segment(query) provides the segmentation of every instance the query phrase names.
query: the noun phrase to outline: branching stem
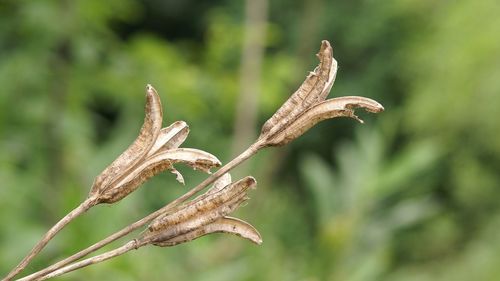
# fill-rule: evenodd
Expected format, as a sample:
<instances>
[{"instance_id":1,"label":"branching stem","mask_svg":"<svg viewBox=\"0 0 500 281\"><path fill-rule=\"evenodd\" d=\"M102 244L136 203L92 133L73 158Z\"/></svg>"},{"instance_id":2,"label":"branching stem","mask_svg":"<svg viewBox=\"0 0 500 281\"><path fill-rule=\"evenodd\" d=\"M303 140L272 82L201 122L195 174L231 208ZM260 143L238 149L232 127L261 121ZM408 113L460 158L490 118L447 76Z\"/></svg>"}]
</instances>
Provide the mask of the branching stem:
<instances>
[{"instance_id":1,"label":"branching stem","mask_svg":"<svg viewBox=\"0 0 500 281\"><path fill-rule=\"evenodd\" d=\"M119 239L125 236L139 228L149 223L155 218L188 199L214 182L220 177L257 153L264 146L264 142L257 141L249 147L243 152L231 161L222 167L194 188L190 190L183 195L174 200L160 209L137 221L131 224L119 231L83 250L42 270L18 280L20 281L43 280L39 278L57 270L81 258L86 256Z\"/></svg>"},{"instance_id":2,"label":"branching stem","mask_svg":"<svg viewBox=\"0 0 500 281\"><path fill-rule=\"evenodd\" d=\"M128 252L131 250L136 249L144 245L136 240L133 240L120 247L97 256L89 258L54 271L37 280L44 280L64 274L87 266L99 263Z\"/></svg>"},{"instance_id":3,"label":"branching stem","mask_svg":"<svg viewBox=\"0 0 500 281\"><path fill-rule=\"evenodd\" d=\"M2 281L8 281L21 272L34 258L49 242L55 235L74 219L82 214L96 204L95 198L88 198L77 207L65 216L50 229L47 232L41 239L23 259Z\"/></svg>"}]
</instances>

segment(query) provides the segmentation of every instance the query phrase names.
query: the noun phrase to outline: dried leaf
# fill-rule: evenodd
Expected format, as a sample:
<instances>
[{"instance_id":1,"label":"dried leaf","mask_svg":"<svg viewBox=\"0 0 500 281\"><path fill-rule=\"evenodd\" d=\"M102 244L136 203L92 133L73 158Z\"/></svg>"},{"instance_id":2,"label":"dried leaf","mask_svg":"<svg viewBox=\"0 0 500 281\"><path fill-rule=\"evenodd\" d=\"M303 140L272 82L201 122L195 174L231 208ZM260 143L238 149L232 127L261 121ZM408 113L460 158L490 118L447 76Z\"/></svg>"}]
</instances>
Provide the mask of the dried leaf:
<instances>
[{"instance_id":1,"label":"dried leaf","mask_svg":"<svg viewBox=\"0 0 500 281\"><path fill-rule=\"evenodd\" d=\"M201 227L185 234L177 236L165 241L161 242L157 242L153 245L164 247L169 246L174 246L183 243L188 242L208 234L220 232L234 234L241 237L249 240L254 243L259 245L262 244L262 239L260 234L253 226L246 222L236 218L229 217L225 217L217 220L207 225Z\"/></svg>"},{"instance_id":2,"label":"dried leaf","mask_svg":"<svg viewBox=\"0 0 500 281\"><path fill-rule=\"evenodd\" d=\"M145 111L146 113L144 122L139 134L135 141L114 161L98 176L96 177L89 196L95 196L105 189L118 177L123 174L137 163L144 158L147 153L153 145L160 131L162 122L162 108L160 99L155 89L151 85L147 85L146 90L146 101Z\"/></svg>"},{"instance_id":3,"label":"dried leaf","mask_svg":"<svg viewBox=\"0 0 500 281\"><path fill-rule=\"evenodd\" d=\"M354 114L354 108L362 108L369 112L376 113L380 112L384 110L383 106L371 99L362 97L349 96L347 97L343 97L331 99L328 100L315 105L307 110L292 123L269 141L269 145L277 146L286 144L301 135L319 122L328 119L338 117L350 117L355 119L362 123L364 122Z\"/></svg>"},{"instance_id":4,"label":"dried leaf","mask_svg":"<svg viewBox=\"0 0 500 281\"><path fill-rule=\"evenodd\" d=\"M162 128L160 132L156 141L148 153L148 157L161 150L168 150L172 149L177 148L184 142L187 137L189 133L189 126L183 121L176 121L168 127Z\"/></svg>"}]
</instances>

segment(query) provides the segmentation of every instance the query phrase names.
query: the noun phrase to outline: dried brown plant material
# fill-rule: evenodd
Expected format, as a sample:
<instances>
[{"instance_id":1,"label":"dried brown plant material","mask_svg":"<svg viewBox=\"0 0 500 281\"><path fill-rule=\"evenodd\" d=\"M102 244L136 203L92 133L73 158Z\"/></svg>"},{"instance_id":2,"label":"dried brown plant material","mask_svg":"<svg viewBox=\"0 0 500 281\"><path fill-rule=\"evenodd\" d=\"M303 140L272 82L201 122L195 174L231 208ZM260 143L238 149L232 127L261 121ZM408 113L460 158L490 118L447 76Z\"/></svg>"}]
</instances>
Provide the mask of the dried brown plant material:
<instances>
[{"instance_id":1,"label":"dried brown plant material","mask_svg":"<svg viewBox=\"0 0 500 281\"><path fill-rule=\"evenodd\" d=\"M178 121L165 128L161 129L163 116L161 102L157 92L150 84L146 86L145 120L138 136L132 144L96 178L87 199L64 217L49 230L27 255L8 275L5 279L10 280L25 268L29 263L47 244L55 235L71 221L98 203L115 203L133 192L143 183L151 177L168 169L177 175L177 180L184 184L183 176L172 166L177 163L187 164L195 169L210 173L210 168L221 166L220 161L213 155L198 149L178 148L186 138L190 130L185 122Z\"/></svg>"},{"instance_id":2,"label":"dried brown plant material","mask_svg":"<svg viewBox=\"0 0 500 281\"><path fill-rule=\"evenodd\" d=\"M41 280L57 276L67 272L109 259L145 245L171 246L190 241L210 233L222 232L238 235L257 244L263 243L261 237L255 228L246 222L227 216L248 199L247 190L255 185L255 179L248 177L231 184L231 177L228 172L238 165L254 155L263 147L285 145L301 135L322 120L338 117L349 117L362 122L354 113L355 108L362 108L369 112L376 113L383 111L384 107L374 100L362 97L342 97L326 100L335 80L337 71L337 62L332 55L333 51L328 41L323 41L318 55L320 63L299 88L277 111L263 126L259 138L243 152L195 187L158 210L95 244L49 267L22 279L22 281ZM179 148L190 132L186 122L178 121L168 127L161 129L162 112L159 98L152 86L148 85L146 92L147 99L145 120L139 136L133 144L96 178L89 197L83 204L69 214L59 223L55 225L25 259L4 280L9 280L25 267L34 255L69 221L96 203L112 203L120 200L132 192L147 179L164 170L168 170L177 175L178 181L183 182L182 175L172 166L176 163L182 163L209 173L211 167L219 166L220 162L212 155L196 149ZM75 261L149 223L149 227L139 237L116 249L75 263ZM188 203L182 203L213 183L212 187Z\"/></svg>"},{"instance_id":3,"label":"dried brown plant material","mask_svg":"<svg viewBox=\"0 0 500 281\"><path fill-rule=\"evenodd\" d=\"M162 107L160 99L156 91L151 85L147 85L146 90L146 96L145 117L143 125L138 136L132 144L115 160L107 167L104 170L101 174L97 176L91 189L90 197L97 195L108 189L112 182L125 173L133 166L144 158L154 144L160 132L162 124Z\"/></svg>"},{"instance_id":4,"label":"dried brown plant material","mask_svg":"<svg viewBox=\"0 0 500 281\"><path fill-rule=\"evenodd\" d=\"M141 236L140 241L147 241L152 244L162 246L173 245L189 241L209 233L216 232L228 232L236 234L248 239L258 241L255 233L260 237L257 231L252 227L247 226L247 224L230 220L223 220L226 216L232 212L248 199L247 195L247 191L255 186L257 181L252 177L246 177L234 183L225 185L223 188L219 188L224 182L228 180L228 175L220 181L220 185L216 183L213 188L189 202L178 207L173 211L158 217L150 224L147 231ZM234 229L228 226L231 222Z\"/></svg>"},{"instance_id":5,"label":"dried brown plant material","mask_svg":"<svg viewBox=\"0 0 500 281\"><path fill-rule=\"evenodd\" d=\"M242 220L236 218L228 217L223 217L209 224L205 225L185 234L174 237L168 240L163 241L159 242L155 242L154 245L161 246L161 247L174 246L183 243L188 242L208 234L215 233L226 233L233 234L246 239L258 245L262 244L262 238L260 234L253 226L246 222Z\"/></svg>"},{"instance_id":6,"label":"dried brown plant material","mask_svg":"<svg viewBox=\"0 0 500 281\"><path fill-rule=\"evenodd\" d=\"M160 231L171 226L190 219L202 213L212 211L224 206L235 199L240 199L245 195L248 190L256 185L256 180L252 177L246 177L236 182L228 185L217 191L201 195L189 202L177 207L177 211L167 213L158 217L150 224L148 228L151 232Z\"/></svg>"},{"instance_id":7,"label":"dried brown plant material","mask_svg":"<svg viewBox=\"0 0 500 281\"><path fill-rule=\"evenodd\" d=\"M213 155L198 149L178 148L189 135L189 126L183 121L178 121L167 127L161 129L162 117L161 102L156 90L149 84L146 89L146 104L145 108L146 114L145 120L139 135L132 145L97 177L88 198L95 198L96 203L113 203L122 199L137 189L141 184L162 171L169 170L176 175L176 179L184 185L184 180L181 174L172 166L177 163L183 163L195 169L210 173L210 169L221 165L220 161Z\"/></svg>"},{"instance_id":8,"label":"dried brown plant material","mask_svg":"<svg viewBox=\"0 0 500 281\"><path fill-rule=\"evenodd\" d=\"M320 62L316 69L308 75L306 79L296 92L291 96L263 126L259 140L265 146L280 146L288 143L301 135L310 128L322 120L338 117L350 117L355 119L361 121L354 113L354 108L363 108L369 112L377 113L384 110L383 106L374 100L362 97L343 97L332 99L325 101L334 83L337 71L337 61L332 57L333 51L328 41L324 40L317 56Z\"/></svg>"},{"instance_id":9,"label":"dried brown plant material","mask_svg":"<svg viewBox=\"0 0 500 281\"><path fill-rule=\"evenodd\" d=\"M148 157L160 150L168 150L178 148L186 139L189 133L189 126L183 121L177 121L169 126L161 129L158 136L156 141L153 146L148 153Z\"/></svg>"}]
</instances>

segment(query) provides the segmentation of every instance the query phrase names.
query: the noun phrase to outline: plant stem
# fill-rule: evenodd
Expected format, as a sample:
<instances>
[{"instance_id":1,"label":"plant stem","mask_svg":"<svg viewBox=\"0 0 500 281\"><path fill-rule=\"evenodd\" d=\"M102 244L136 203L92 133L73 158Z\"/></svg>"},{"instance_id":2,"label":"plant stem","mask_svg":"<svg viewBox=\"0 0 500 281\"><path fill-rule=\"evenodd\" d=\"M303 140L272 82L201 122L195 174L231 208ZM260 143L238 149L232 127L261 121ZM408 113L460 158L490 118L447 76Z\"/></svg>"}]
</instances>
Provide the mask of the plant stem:
<instances>
[{"instance_id":1,"label":"plant stem","mask_svg":"<svg viewBox=\"0 0 500 281\"><path fill-rule=\"evenodd\" d=\"M264 147L263 142L257 141L238 156L225 165L194 188L190 190L183 195L174 200L160 209L118 231L104 239L73 255L50 266L44 269L34 273L19 280L20 281L26 281L37 280L37 278L59 269L91 253L96 251L120 238L121 238L150 222L173 207L185 201L203 189L223 175L249 158L257 153L260 149Z\"/></svg>"},{"instance_id":2,"label":"plant stem","mask_svg":"<svg viewBox=\"0 0 500 281\"><path fill-rule=\"evenodd\" d=\"M23 259L2 281L8 281L21 272L31 261L48 243L53 237L69 223L74 219L82 214L96 204L95 198L88 198L77 207L65 216L50 229L47 232L41 239Z\"/></svg>"},{"instance_id":3,"label":"plant stem","mask_svg":"<svg viewBox=\"0 0 500 281\"><path fill-rule=\"evenodd\" d=\"M131 250L136 249L144 245L136 240L133 240L120 247L97 256L89 258L62 268L52 272L37 280L43 280L58 276L75 270L81 268L91 265L99 263L120 255L126 253Z\"/></svg>"}]
</instances>

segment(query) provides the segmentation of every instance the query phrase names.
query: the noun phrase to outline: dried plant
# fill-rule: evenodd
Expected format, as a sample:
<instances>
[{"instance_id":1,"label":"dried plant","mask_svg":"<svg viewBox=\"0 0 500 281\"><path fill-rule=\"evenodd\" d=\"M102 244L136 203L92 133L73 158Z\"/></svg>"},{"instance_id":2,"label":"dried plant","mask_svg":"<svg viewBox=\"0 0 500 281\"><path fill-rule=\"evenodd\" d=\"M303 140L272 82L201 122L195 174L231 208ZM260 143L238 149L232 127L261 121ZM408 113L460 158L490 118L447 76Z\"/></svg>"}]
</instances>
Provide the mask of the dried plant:
<instances>
[{"instance_id":1,"label":"dried plant","mask_svg":"<svg viewBox=\"0 0 500 281\"><path fill-rule=\"evenodd\" d=\"M109 259L146 245L166 247L190 241L207 234L218 232L234 234L258 244L262 243L261 236L255 228L246 222L227 216L248 199L247 192L257 184L253 177L246 177L232 184L229 171L265 147L285 145L306 132L310 128L322 120L338 117L350 117L362 122L354 113L354 109L361 108L373 113L381 112L385 109L374 100L362 97L340 97L326 100L335 80L337 69L337 63L332 54L332 49L328 41L323 41L318 56L320 63L308 76L299 88L277 111L264 125L257 140L238 156L215 172L197 186L158 210L89 247L44 269L25 277L19 280L42 280ZM173 167L177 163L187 164L195 169L210 173L210 169L222 165L215 156L201 150L179 147L187 137L189 129L185 122L178 121L162 129L162 108L159 96L154 88L148 84L146 88L146 116L138 137L131 145L96 178L87 199L52 227L26 256L3 280L11 280L27 266L30 262L62 228L75 218L94 206L101 203L111 204L121 200L130 194L151 177L165 170L169 170L176 175L178 181L184 184L183 176ZM111 251L77 262L81 258L147 224L150 225L138 237ZM213 183L212 187L203 194L185 203L184 202Z\"/></svg>"}]
</instances>

